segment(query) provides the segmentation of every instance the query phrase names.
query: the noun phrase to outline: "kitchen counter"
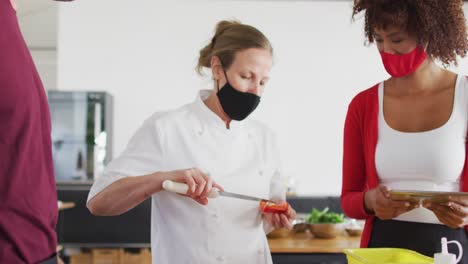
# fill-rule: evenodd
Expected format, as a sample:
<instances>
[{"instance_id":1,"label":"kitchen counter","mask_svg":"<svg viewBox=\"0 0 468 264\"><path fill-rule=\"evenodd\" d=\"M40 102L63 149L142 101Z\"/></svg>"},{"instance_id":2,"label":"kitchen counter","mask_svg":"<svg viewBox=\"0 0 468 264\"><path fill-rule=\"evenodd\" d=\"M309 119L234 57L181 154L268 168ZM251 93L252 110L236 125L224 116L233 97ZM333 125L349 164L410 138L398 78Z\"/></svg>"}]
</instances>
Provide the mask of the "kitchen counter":
<instances>
[{"instance_id":1,"label":"kitchen counter","mask_svg":"<svg viewBox=\"0 0 468 264\"><path fill-rule=\"evenodd\" d=\"M314 238L310 233L300 233L298 234L292 234L286 237L278 238L269 238L268 241L273 259L273 263L278 264L301 264L305 263L312 264L318 263L337 264L343 264L347 263L346 258L343 252L344 249L359 248L360 244L360 237L350 237L345 235L331 239Z\"/></svg>"},{"instance_id":2,"label":"kitchen counter","mask_svg":"<svg viewBox=\"0 0 468 264\"><path fill-rule=\"evenodd\" d=\"M331 239L325 239L315 238L309 233L301 233L297 234L293 234L287 237L281 238L269 238L268 240L271 252L274 253L342 253L344 249L355 248L359 248L360 244L360 237L356 237L342 236Z\"/></svg>"}]
</instances>

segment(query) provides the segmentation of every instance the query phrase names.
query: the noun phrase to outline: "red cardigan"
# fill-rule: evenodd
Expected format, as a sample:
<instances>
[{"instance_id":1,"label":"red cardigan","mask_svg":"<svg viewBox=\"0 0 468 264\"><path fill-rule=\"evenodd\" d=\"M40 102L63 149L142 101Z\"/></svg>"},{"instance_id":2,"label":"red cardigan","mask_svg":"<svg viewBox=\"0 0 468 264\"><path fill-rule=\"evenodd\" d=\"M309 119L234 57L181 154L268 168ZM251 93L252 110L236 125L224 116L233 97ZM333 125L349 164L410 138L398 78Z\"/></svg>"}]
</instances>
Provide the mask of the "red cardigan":
<instances>
[{"instance_id":1,"label":"red cardigan","mask_svg":"<svg viewBox=\"0 0 468 264\"><path fill-rule=\"evenodd\" d=\"M346 215L352 218L361 219L366 219L365 225L361 241L361 247L367 247L370 237L374 216L366 213L364 206L364 193L368 190L377 187L379 184L375 164L375 153L378 136L378 115L379 111L378 94L378 84L360 93L351 101L345 121L344 134L343 167L343 172L341 200L341 205ZM461 191L468 191L468 171L467 166L468 152L466 152L465 163L461 179ZM468 226L465 226L466 230L468 234Z\"/></svg>"}]
</instances>

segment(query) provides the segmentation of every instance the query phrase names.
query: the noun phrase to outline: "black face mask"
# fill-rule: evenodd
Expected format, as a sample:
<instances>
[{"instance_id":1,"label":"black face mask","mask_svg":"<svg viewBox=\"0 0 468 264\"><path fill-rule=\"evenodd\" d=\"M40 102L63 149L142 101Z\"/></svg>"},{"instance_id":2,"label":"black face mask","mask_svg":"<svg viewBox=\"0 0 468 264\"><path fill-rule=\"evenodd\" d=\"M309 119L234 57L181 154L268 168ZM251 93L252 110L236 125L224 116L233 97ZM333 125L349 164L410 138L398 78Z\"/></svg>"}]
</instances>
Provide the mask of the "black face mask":
<instances>
[{"instance_id":1,"label":"black face mask","mask_svg":"<svg viewBox=\"0 0 468 264\"><path fill-rule=\"evenodd\" d=\"M225 85L220 89L218 88L217 96L224 111L231 119L235 120L240 121L244 119L254 111L259 104L261 99L258 95L250 93L245 92L241 92L235 89L229 82L227 78L226 72L224 72L227 81Z\"/></svg>"}]
</instances>

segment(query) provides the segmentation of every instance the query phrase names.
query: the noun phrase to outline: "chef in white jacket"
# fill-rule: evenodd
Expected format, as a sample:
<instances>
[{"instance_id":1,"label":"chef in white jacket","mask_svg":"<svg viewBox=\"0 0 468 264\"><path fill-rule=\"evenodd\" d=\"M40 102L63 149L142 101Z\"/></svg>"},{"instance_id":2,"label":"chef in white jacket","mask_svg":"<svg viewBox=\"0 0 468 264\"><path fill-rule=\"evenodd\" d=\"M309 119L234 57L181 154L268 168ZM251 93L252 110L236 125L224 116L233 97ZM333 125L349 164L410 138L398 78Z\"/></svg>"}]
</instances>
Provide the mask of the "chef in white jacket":
<instances>
[{"instance_id":1,"label":"chef in white jacket","mask_svg":"<svg viewBox=\"0 0 468 264\"><path fill-rule=\"evenodd\" d=\"M153 262L158 264L209 263L255 264L272 263L271 257L265 233L276 227L290 228L295 215L293 208L282 214L260 213L258 202L222 197L208 200L207 195L213 187L235 193L285 200L285 189L279 166L278 150L272 132L263 124L246 118L258 105L268 79L272 63L272 47L267 38L256 28L238 22L222 21L217 25L215 34L210 43L200 51L198 73L204 68L210 68L214 82L214 89L200 91L193 102L172 111L156 113L146 120L131 139L123 153L109 164L104 173L92 186L88 199L88 208L94 215L116 215L124 213L148 198L152 197L152 232L151 236ZM185 196L162 190L163 180L170 180L189 184L189 194Z\"/></svg>"}]
</instances>

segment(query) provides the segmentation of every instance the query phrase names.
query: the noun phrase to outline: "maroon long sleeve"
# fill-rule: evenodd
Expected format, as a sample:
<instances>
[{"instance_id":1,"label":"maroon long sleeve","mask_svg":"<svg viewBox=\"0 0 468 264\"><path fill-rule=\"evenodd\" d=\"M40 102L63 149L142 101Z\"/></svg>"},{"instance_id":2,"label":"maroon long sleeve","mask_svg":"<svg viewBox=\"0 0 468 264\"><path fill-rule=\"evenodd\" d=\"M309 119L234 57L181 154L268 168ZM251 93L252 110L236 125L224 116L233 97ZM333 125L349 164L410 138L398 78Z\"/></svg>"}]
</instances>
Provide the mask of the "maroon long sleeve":
<instances>
[{"instance_id":1,"label":"maroon long sleeve","mask_svg":"<svg viewBox=\"0 0 468 264\"><path fill-rule=\"evenodd\" d=\"M16 13L12 7L9 0L0 0L0 263L36 263L52 256L56 249L56 239L55 228L57 220L57 197L53 169L51 143L51 129L49 109L45 92L41 81L19 28Z\"/></svg>"}]
</instances>

